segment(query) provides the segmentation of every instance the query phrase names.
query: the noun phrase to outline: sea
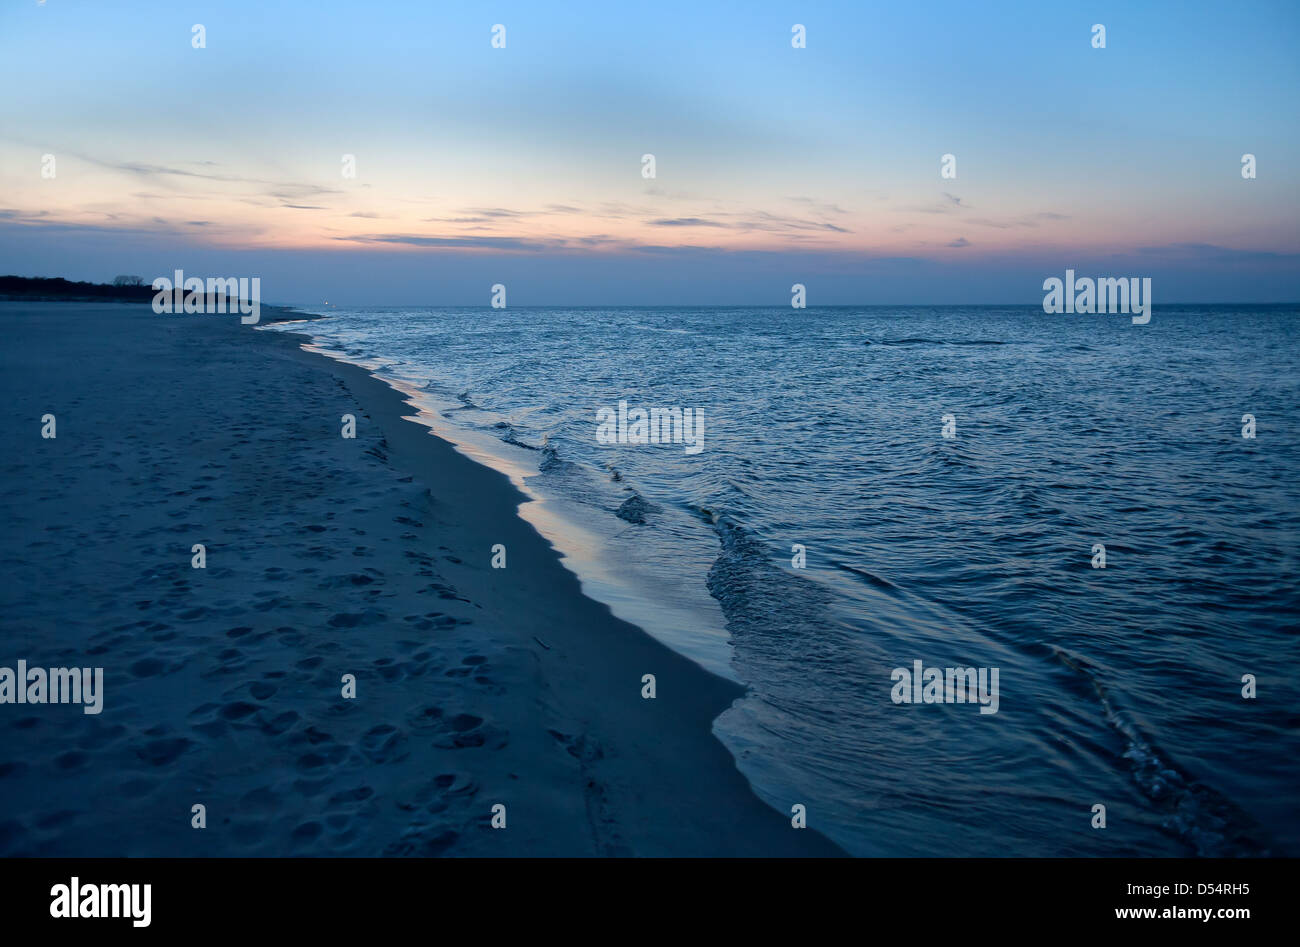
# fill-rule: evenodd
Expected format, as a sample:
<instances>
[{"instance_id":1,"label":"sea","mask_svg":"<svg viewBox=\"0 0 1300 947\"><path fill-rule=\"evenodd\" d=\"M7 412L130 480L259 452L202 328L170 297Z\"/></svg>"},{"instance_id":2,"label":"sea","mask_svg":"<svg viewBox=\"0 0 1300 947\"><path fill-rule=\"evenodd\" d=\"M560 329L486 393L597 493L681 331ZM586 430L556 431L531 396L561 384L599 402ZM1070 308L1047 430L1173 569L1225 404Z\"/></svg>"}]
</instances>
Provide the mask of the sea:
<instances>
[{"instance_id":1,"label":"sea","mask_svg":"<svg viewBox=\"0 0 1300 947\"><path fill-rule=\"evenodd\" d=\"M410 394L421 421L475 459L510 475L530 499L520 510L556 547L589 594L710 671L743 684L748 691L713 725L760 798L787 815L803 805L807 823L854 854L888 856L1247 856L1300 854L1300 581L1300 306L1158 306L1145 326L1124 315L1046 315L1041 306L596 308L305 307L324 318L283 327L312 335L314 348L362 366ZM926 701L908 681L917 668L998 670L996 702L938 686ZM640 411L655 410L657 442L641 443Z\"/></svg>"}]
</instances>

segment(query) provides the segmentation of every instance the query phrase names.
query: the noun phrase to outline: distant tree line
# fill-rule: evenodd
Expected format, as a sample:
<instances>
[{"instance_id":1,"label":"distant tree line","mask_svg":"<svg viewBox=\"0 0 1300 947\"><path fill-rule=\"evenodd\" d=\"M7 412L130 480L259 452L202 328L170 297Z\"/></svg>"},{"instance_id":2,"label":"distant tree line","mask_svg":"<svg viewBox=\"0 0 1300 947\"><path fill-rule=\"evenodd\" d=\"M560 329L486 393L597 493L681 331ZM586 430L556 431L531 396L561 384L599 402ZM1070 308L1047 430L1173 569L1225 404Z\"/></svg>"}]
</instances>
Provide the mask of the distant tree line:
<instances>
[{"instance_id":1,"label":"distant tree line","mask_svg":"<svg viewBox=\"0 0 1300 947\"><path fill-rule=\"evenodd\" d=\"M140 276L118 275L111 284L71 281L61 278L46 278L10 276L0 276L0 298L63 300L70 299L95 300L152 301L155 292Z\"/></svg>"}]
</instances>

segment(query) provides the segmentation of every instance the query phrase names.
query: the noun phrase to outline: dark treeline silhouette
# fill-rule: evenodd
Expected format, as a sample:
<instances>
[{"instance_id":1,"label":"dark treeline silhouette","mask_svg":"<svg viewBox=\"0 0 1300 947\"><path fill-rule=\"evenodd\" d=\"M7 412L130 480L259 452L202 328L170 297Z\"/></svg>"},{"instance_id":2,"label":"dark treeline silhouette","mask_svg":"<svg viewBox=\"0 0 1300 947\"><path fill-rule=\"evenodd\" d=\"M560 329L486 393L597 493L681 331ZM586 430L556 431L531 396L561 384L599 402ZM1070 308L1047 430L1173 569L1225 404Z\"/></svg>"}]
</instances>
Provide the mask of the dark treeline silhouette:
<instances>
[{"instance_id":1,"label":"dark treeline silhouette","mask_svg":"<svg viewBox=\"0 0 1300 947\"><path fill-rule=\"evenodd\" d=\"M117 276L111 284L69 281L63 278L22 277L10 275L0 277L0 300L55 301L99 301L152 302L158 293L139 276ZM241 301L239 296L220 293L188 292L174 288L170 294L175 311L182 311L183 300L191 294L203 304L221 305L224 311L234 311Z\"/></svg>"},{"instance_id":2,"label":"dark treeline silhouette","mask_svg":"<svg viewBox=\"0 0 1300 947\"><path fill-rule=\"evenodd\" d=\"M63 278L40 278L8 275L0 277L0 298L15 298L39 300L110 300L150 302L156 293L149 284L130 284L131 277L118 277L113 284L69 281Z\"/></svg>"}]
</instances>

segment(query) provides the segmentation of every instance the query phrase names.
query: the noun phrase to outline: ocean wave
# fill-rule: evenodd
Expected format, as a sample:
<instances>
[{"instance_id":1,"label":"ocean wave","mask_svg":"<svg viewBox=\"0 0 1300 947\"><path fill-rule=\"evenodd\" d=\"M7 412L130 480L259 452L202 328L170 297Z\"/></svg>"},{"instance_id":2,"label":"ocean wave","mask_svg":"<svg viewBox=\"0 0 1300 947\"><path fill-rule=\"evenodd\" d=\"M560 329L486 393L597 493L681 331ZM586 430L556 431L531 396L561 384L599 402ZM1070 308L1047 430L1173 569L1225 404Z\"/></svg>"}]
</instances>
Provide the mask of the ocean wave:
<instances>
[{"instance_id":1,"label":"ocean wave","mask_svg":"<svg viewBox=\"0 0 1300 947\"><path fill-rule=\"evenodd\" d=\"M1095 693L1106 722L1124 741L1122 758L1128 761L1134 782L1156 810L1162 814L1165 828L1180 837L1199 857L1269 856L1269 848L1260 828L1232 802L1209 787L1194 780L1173 763L1119 706L1118 702L1098 671L1082 657L1054 647L1055 655L1064 665L1083 677Z\"/></svg>"},{"instance_id":2,"label":"ocean wave","mask_svg":"<svg viewBox=\"0 0 1300 947\"><path fill-rule=\"evenodd\" d=\"M631 523L639 525L645 524L647 514L662 512L662 507L648 501L638 493L634 492L617 508L616 515L620 518Z\"/></svg>"},{"instance_id":3,"label":"ocean wave","mask_svg":"<svg viewBox=\"0 0 1300 947\"><path fill-rule=\"evenodd\" d=\"M532 451L539 451L543 448L539 445L531 444L525 441L518 436L513 425L505 421L499 421L492 425L493 429L503 432L498 436L501 441L518 447Z\"/></svg>"},{"instance_id":4,"label":"ocean wave","mask_svg":"<svg viewBox=\"0 0 1300 947\"><path fill-rule=\"evenodd\" d=\"M953 340L922 338L904 338L896 339L863 340L863 344L868 345L874 344L891 346L914 345L942 345L965 346L997 346L1010 344L999 340Z\"/></svg>"}]
</instances>

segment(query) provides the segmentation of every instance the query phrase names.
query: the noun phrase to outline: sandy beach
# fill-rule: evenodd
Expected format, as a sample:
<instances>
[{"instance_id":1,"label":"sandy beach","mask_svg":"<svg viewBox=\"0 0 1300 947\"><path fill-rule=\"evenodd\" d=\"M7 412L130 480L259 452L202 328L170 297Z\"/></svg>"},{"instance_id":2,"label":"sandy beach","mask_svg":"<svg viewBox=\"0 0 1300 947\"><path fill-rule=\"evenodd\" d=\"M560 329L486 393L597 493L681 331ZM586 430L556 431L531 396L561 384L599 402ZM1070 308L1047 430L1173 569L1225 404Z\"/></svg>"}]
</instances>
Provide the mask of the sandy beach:
<instances>
[{"instance_id":1,"label":"sandy beach","mask_svg":"<svg viewBox=\"0 0 1300 947\"><path fill-rule=\"evenodd\" d=\"M232 316L156 316L147 305L1 302L4 465L0 666L103 667L102 713L60 703L0 706L6 752L0 768L0 854L41 856L460 855L798 856L840 854L814 828L800 830L754 795L710 725L743 691L689 662L586 596L552 547L516 513L523 496L500 474L476 464L414 422L401 395L361 369L301 350L302 335L255 331ZM340 436L345 414L356 416L356 439ZM645 674L656 676L656 699L641 697ZM506 569L490 566L496 544L507 549ZM206 568L193 568L194 544L205 545ZM44 415L54 415L56 437L41 437ZM495 805L505 806L505 829L491 827ZM344 675L355 675L355 699L343 696ZM206 828L193 828L195 805L205 806Z\"/></svg>"}]
</instances>

